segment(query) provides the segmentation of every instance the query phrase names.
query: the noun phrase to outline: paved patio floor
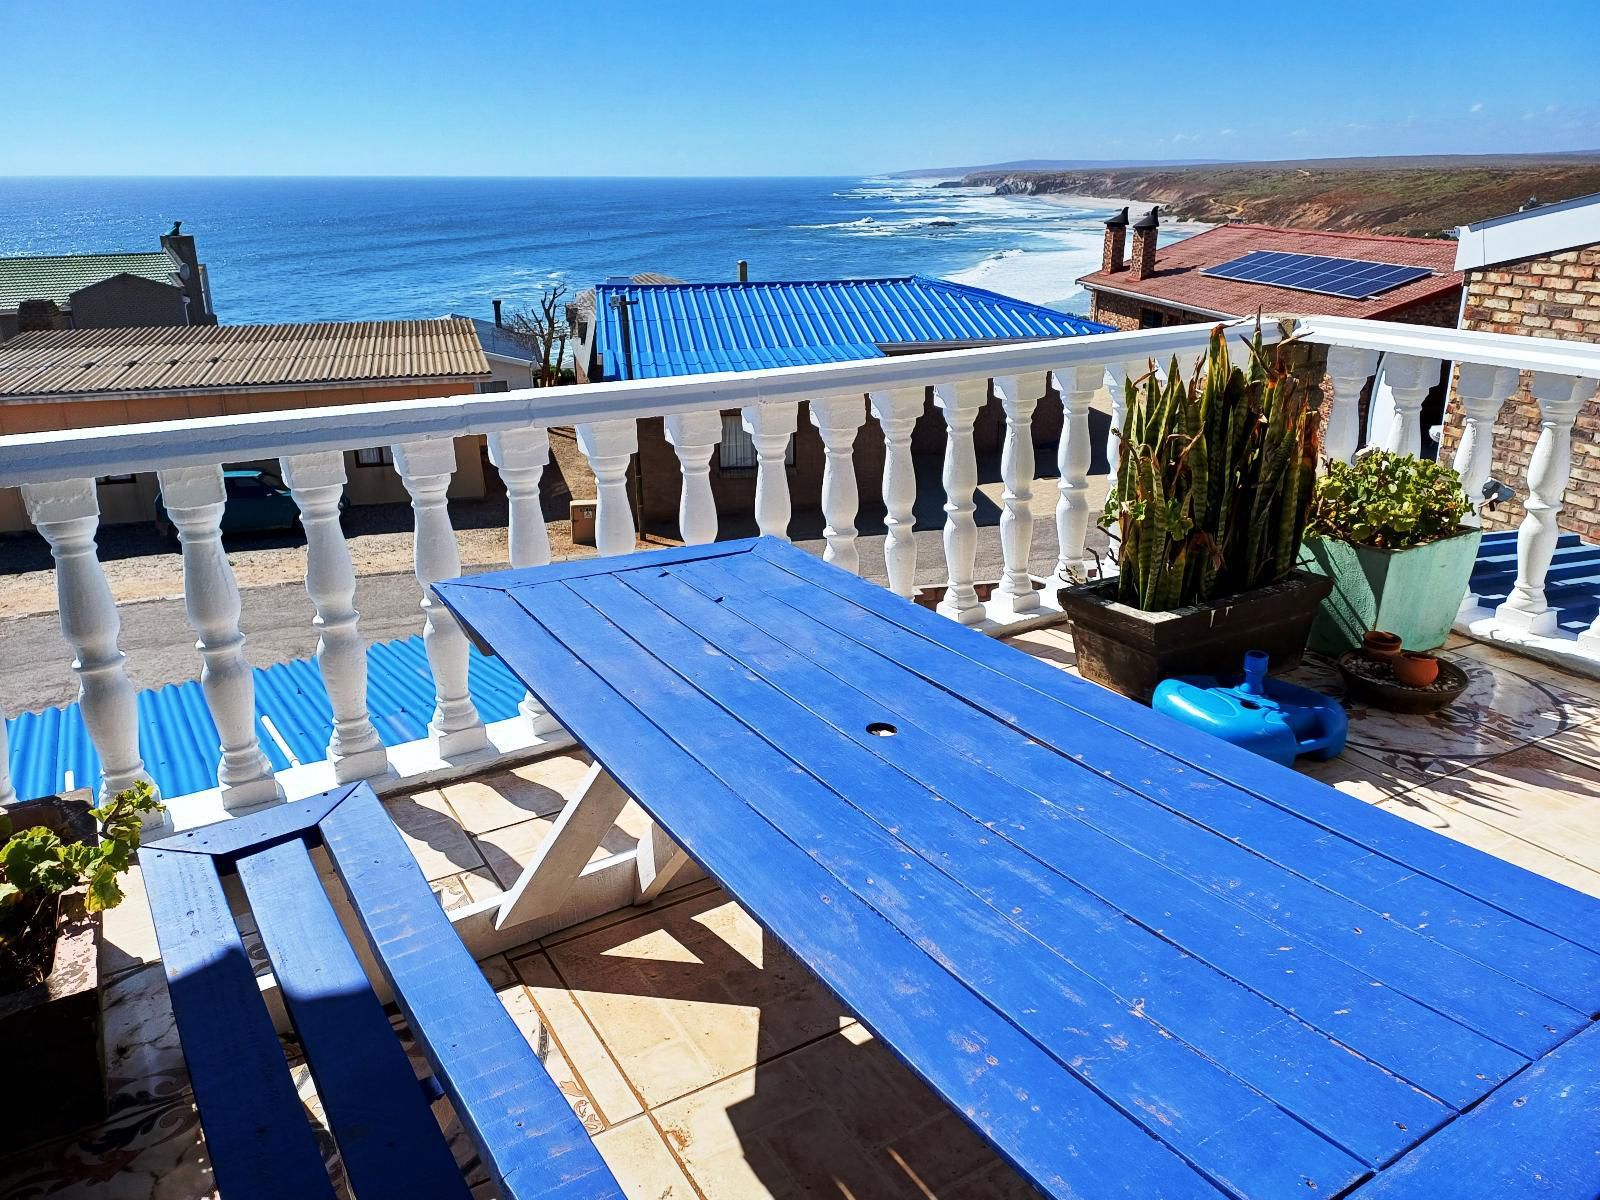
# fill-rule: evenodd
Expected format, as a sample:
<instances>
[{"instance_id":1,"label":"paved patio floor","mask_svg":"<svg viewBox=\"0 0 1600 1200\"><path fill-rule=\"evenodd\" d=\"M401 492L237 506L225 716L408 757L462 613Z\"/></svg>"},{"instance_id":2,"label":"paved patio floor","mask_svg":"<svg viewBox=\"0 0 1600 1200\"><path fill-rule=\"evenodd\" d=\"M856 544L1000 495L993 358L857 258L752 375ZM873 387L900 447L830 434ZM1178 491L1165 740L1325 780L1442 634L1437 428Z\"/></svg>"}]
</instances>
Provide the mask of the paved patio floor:
<instances>
[{"instance_id":1,"label":"paved patio floor","mask_svg":"<svg viewBox=\"0 0 1600 1200\"><path fill-rule=\"evenodd\" d=\"M634 1200L752 1200L809 1197L966 1200L1032 1196L1032 1192L713 883L678 888L650 907L622 910L485 960L482 967ZM1361 799L1590 893L1600 896L1600 683L1455 637L1446 651L1472 677L1470 689L1452 708L1426 719L1352 708L1350 749L1308 773ZM114 1095L111 1119L75 1138L0 1161L0 1196L194 1200L215 1194L138 880L127 903L107 916L104 958L107 1057ZM512 881L579 780L585 761L575 752L391 801L388 806L447 907L492 894ZM1066 633L1052 628L1012 639L1021 649L1070 670L1074 654ZM1338 685L1331 663L1313 659L1294 678L1329 691ZM617 822L606 849L627 848L644 825L632 809ZM454 1137L459 1159L480 1196L492 1196L464 1138ZM303 1097L314 1114L318 1104L306 1070L295 1066Z\"/></svg>"}]
</instances>

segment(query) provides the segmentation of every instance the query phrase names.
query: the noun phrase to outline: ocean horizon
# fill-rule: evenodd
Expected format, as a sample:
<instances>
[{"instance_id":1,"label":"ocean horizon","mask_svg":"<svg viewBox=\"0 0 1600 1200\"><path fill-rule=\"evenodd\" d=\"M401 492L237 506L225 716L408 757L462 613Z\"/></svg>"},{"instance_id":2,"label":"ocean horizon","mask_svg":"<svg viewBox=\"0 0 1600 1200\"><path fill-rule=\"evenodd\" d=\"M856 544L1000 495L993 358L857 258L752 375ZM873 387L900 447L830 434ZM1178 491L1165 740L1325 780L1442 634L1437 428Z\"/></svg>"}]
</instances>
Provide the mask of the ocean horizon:
<instances>
[{"instance_id":1,"label":"ocean horizon","mask_svg":"<svg viewBox=\"0 0 1600 1200\"><path fill-rule=\"evenodd\" d=\"M738 259L749 261L751 279L818 279L921 274L953 280L1073 312L1087 311L1087 297L1075 281L1100 263L1101 225L1114 205L1075 205L883 177L798 178L230 177L15 177L0 179L0 256L151 250L176 219L196 238L219 318L229 324L434 317L453 311L488 318L497 297L511 310L533 305L547 286L563 286L570 295L608 277L652 271L695 282L733 279Z\"/></svg>"}]
</instances>

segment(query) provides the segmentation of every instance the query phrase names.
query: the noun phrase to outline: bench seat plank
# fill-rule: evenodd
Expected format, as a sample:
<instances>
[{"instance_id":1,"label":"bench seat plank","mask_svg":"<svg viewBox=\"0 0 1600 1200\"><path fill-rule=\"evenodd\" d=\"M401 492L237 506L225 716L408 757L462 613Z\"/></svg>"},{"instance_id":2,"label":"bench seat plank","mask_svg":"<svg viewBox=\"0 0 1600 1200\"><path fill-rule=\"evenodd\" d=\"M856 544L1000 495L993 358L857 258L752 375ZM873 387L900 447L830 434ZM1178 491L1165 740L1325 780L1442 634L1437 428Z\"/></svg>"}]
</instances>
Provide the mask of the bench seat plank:
<instances>
[{"instance_id":1,"label":"bench seat plank","mask_svg":"<svg viewBox=\"0 0 1600 1200\"><path fill-rule=\"evenodd\" d=\"M240 855L236 865L259 931L353 1187L362 1200L380 1197L469 1197L468 1188L418 1084L413 1069L351 946L302 840L296 839Z\"/></svg>"},{"instance_id":2,"label":"bench seat plank","mask_svg":"<svg viewBox=\"0 0 1600 1200\"><path fill-rule=\"evenodd\" d=\"M146 846L139 856L187 1069L204 1126L211 1165L220 1191L229 1200L280 1200L288 1196L332 1200L335 1194L318 1144L306 1117L211 856Z\"/></svg>"}]
</instances>

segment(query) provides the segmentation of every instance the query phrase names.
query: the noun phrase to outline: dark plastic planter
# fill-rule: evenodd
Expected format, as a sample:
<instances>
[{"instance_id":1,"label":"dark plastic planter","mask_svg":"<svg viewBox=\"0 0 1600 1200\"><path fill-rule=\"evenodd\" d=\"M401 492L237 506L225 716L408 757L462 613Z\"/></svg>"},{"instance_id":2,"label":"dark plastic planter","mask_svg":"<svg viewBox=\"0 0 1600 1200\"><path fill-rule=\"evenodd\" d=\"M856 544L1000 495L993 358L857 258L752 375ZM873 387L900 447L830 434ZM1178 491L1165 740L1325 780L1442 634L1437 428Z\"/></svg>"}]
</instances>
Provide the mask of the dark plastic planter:
<instances>
[{"instance_id":1,"label":"dark plastic planter","mask_svg":"<svg viewBox=\"0 0 1600 1200\"><path fill-rule=\"evenodd\" d=\"M1285 670L1300 662L1318 605L1332 589L1331 579L1298 570L1278 583L1210 604L1163 612L1145 612L1117 602L1115 579L1060 590L1060 603L1069 617L1078 669L1084 678L1147 704L1158 682L1177 675L1236 675L1248 649L1267 652L1271 671Z\"/></svg>"},{"instance_id":2,"label":"dark plastic planter","mask_svg":"<svg viewBox=\"0 0 1600 1200\"><path fill-rule=\"evenodd\" d=\"M0 1041L13 1085L29 1089L26 1101L11 1105L5 1119L7 1143L22 1148L94 1123L106 1116L107 1104L98 986L98 954L101 937L101 915L87 913L83 887L63 893L58 899L54 958L48 978L24 990L0 993ZM8 806L14 831L46 825L68 842L94 839L95 829L86 799L51 797Z\"/></svg>"}]
</instances>

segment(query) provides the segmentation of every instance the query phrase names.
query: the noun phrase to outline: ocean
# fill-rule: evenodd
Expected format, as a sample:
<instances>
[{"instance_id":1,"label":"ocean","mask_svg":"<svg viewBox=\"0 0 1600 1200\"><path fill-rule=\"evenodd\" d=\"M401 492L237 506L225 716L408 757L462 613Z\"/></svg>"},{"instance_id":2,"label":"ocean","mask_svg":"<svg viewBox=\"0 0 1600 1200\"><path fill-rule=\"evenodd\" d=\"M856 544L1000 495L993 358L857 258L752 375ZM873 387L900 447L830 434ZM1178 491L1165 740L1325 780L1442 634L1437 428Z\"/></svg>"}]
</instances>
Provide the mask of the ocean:
<instances>
[{"instance_id":1,"label":"ocean","mask_svg":"<svg viewBox=\"0 0 1600 1200\"><path fill-rule=\"evenodd\" d=\"M453 311L488 318L493 297L504 298L509 310L531 305L552 283L573 292L613 275L655 271L692 281L732 280L739 258L749 260L751 279L796 279L927 274L991 289L1037 303L1084 313L1088 301L1074 279L1099 266L1101 223L1112 210L938 187L927 181L843 178L695 179L361 178L0 178L0 256L150 250L175 219L195 237L221 321L239 323L432 317Z\"/></svg>"}]
</instances>

